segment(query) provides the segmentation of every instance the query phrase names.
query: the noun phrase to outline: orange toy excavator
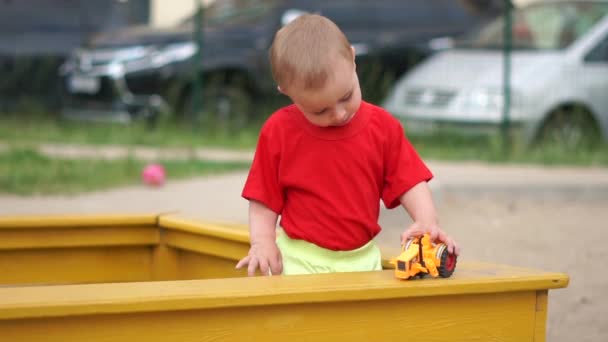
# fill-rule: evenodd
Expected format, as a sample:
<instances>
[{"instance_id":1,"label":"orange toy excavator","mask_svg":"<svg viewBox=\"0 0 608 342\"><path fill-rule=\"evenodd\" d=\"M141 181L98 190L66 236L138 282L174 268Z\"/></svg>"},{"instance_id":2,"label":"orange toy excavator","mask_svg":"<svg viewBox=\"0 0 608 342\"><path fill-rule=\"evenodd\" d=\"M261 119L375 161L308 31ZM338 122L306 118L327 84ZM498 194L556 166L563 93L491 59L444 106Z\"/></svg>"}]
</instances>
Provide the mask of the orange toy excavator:
<instances>
[{"instance_id":1,"label":"orange toy excavator","mask_svg":"<svg viewBox=\"0 0 608 342\"><path fill-rule=\"evenodd\" d=\"M430 237L427 233L421 237L417 237L409 240L403 245L401 254L397 257L391 260L390 263L395 266L395 276L400 279L410 279L416 276L422 277L426 274L430 274L434 277L440 276L444 278L450 277L454 271L457 259L456 255L448 252L447 245L442 243L438 244L434 244L430 241Z\"/></svg>"}]
</instances>

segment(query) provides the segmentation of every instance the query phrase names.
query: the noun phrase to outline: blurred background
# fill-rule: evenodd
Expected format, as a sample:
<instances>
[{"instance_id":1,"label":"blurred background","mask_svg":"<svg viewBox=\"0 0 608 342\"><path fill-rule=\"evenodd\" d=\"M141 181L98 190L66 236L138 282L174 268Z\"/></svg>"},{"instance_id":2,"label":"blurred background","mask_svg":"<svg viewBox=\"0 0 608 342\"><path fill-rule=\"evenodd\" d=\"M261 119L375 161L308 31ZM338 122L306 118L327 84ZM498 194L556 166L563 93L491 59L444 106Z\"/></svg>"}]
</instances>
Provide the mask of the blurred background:
<instances>
[{"instance_id":1,"label":"blurred background","mask_svg":"<svg viewBox=\"0 0 608 342\"><path fill-rule=\"evenodd\" d=\"M202 134L207 143L238 144L251 147L261 123L276 108L287 101L278 93L270 76L267 51L276 30L305 11L326 14L342 28L356 49L358 70L365 99L384 106L405 123L411 139L423 141L428 154L451 158L537 160L548 163L605 164L608 126L606 94L606 4L602 1L461 0L457 1L328 1L229 0L215 1L112 0L93 2L70 0L0 1L0 114L8 135L13 126L35 118L37 125L31 128L37 137L43 124L62 135L77 129L88 129L93 143L97 136L108 137L107 130L120 136L117 143L135 139L152 143L158 127L173 130L179 138L199 140ZM446 140L458 150L445 150ZM172 144L174 137L167 137L163 144ZM478 146L465 152L457 149Z\"/></svg>"},{"instance_id":2,"label":"blurred background","mask_svg":"<svg viewBox=\"0 0 608 342\"><path fill-rule=\"evenodd\" d=\"M463 245L463 258L567 272L572 278L569 288L550 294L549 341L608 341L608 331L601 317L608 308L608 299L602 292L608 285L601 259L608 257L608 251L598 246L608 227L608 27L608 1L560 0L322 0L0 0L0 215L62 213L177 210L196 217L246 223L246 201L237 202L263 120L289 100L278 93L270 74L267 52L275 31L304 12L321 13L337 23L353 44L364 100L383 106L404 124L404 131L437 176L431 183L445 228ZM378 240L393 247L408 219L403 211L383 211L381 219L385 231ZM168 179L142 185L142 171L152 163L162 166Z\"/></svg>"}]
</instances>

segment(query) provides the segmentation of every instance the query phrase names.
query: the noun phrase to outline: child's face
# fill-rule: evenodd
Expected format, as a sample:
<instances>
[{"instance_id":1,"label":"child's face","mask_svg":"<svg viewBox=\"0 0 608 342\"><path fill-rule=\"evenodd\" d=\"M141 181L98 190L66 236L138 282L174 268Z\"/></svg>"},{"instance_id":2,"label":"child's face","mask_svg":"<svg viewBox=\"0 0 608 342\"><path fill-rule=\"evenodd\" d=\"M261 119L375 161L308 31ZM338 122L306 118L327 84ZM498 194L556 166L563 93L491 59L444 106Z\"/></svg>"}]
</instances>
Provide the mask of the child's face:
<instances>
[{"instance_id":1,"label":"child's face","mask_svg":"<svg viewBox=\"0 0 608 342\"><path fill-rule=\"evenodd\" d=\"M356 67L354 63L340 58L335 64L334 73L328 79L324 86L318 89L304 90L298 87L291 87L283 93L290 97L293 102L301 111L309 122L319 127L341 126L345 125L352 119L359 108L361 103L361 94L358 77L356 73Z\"/></svg>"}]
</instances>

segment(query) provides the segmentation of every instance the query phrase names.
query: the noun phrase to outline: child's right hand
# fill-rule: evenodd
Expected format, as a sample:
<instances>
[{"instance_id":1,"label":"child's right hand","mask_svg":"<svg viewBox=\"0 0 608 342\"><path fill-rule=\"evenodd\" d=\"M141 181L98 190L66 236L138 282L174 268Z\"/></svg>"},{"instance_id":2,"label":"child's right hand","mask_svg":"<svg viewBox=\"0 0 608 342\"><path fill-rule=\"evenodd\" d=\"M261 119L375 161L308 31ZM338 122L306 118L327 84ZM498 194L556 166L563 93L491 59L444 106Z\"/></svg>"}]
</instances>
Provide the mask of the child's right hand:
<instances>
[{"instance_id":1,"label":"child's right hand","mask_svg":"<svg viewBox=\"0 0 608 342\"><path fill-rule=\"evenodd\" d=\"M281 274L283 269L282 262L282 257L275 241L263 241L265 240L252 243L251 247L247 256L242 259L237 263L236 268L239 269L247 264L248 276L254 276L256 270L258 267L263 275L277 275Z\"/></svg>"}]
</instances>

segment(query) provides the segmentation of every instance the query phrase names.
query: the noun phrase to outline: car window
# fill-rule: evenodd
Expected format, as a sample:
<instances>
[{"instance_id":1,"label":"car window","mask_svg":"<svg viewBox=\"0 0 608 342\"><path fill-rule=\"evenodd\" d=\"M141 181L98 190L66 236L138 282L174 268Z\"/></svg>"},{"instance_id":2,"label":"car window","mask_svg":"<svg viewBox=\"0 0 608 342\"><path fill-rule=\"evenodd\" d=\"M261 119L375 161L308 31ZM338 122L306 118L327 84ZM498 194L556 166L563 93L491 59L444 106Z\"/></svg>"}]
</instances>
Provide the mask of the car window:
<instances>
[{"instance_id":1,"label":"car window","mask_svg":"<svg viewBox=\"0 0 608 342\"><path fill-rule=\"evenodd\" d=\"M586 63L587 62L608 62L608 35L589 52L585 58Z\"/></svg>"},{"instance_id":2,"label":"car window","mask_svg":"<svg viewBox=\"0 0 608 342\"><path fill-rule=\"evenodd\" d=\"M608 14L608 3L588 2L575 2L569 3L563 2L561 3L541 3L517 9L513 13L512 34L512 45L514 49L549 50L557 50L566 48L592 28L599 20ZM456 44L462 48L501 49L503 45L503 31L505 22L502 16Z\"/></svg>"}]
</instances>

